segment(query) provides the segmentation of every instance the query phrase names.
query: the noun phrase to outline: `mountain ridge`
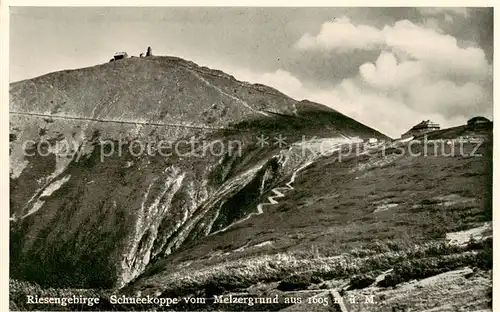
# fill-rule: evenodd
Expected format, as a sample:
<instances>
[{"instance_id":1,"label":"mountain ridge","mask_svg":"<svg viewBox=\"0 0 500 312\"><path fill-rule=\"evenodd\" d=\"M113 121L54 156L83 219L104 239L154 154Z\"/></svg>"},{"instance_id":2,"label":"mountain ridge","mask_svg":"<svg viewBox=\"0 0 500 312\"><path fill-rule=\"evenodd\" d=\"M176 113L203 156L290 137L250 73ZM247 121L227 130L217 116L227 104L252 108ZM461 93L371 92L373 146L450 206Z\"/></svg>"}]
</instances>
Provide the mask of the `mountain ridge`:
<instances>
[{"instance_id":1,"label":"mountain ridge","mask_svg":"<svg viewBox=\"0 0 500 312\"><path fill-rule=\"evenodd\" d=\"M95 119L99 116L117 120L179 123L187 119L193 121L198 126L226 126L244 120L244 115L265 115L269 113L290 116L296 115L296 103L319 110L342 115L338 111L323 105L306 100L296 101L275 89L261 84L253 84L239 80L218 70L210 69L176 57L150 57L146 58L131 58L81 69L64 70L13 83L10 87L11 98L9 111L21 113L25 112L49 115L66 114L72 113L71 117ZM213 96L209 99L194 99L206 108L201 112L204 118L198 118L189 111L194 109L199 110L201 105L185 109L180 99L169 97L193 83L199 88L207 87L206 93ZM145 79L150 78L154 81L166 80L156 86L151 84L146 89L138 91L134 98L145 98L148 109L159 114L152 114L128 103L130 99L122 93L121 95L111 89L119 90L123 89L130 91L135 88ZM227 87L220 87L221 81L210 81L197 74L207 75L215 79L223 79L222 86L226 82L234 83L240 88L255 90L260 94L269 95L280 100L265 104L265 98L251 99L257 95L233 88L233 96ZM191 71L197 72L195 79L202 80L202 85L192 80ZM74 90L76 85L88 89L87 93ZM71 81L72 91L66 91L65 84ZM234 101L244 107L235 111ZM126 117L115 113L130 110ZM101 94L101 97L89 97L89 93ZM186 68L186 72L176 72L177 68ZM190 94L199 93L201 90L193 90ZM173 84L182 86L175 90ZM180 78L166 79L166 78L180 76ZM125 85L119 85L122 78ZM166 87L170 92L162 92ZM44 98L35 98L35 94ZM38 90L39 85L45 90ZM79 98L75 104L74 97ZM110 84L110 88L102 87ZM89 80L88 76L95 78ZM159 92L153 91L159 88Z\"/></svg>"},{"instance_id":2,"label":"mountain ridge","mask_svg":"<svg viewBox=\"0 0 500 312\"><path fill-rule=\"evenodd\" d=\"M353 136L387 138L381 134L336 111L308 101L298 102L269 87L241 82L220 71L210 70L183 59L164 57L126 59L79 70L63 71L12 84L10 101L11 121L11 214L13 274L50 285L93 287L103 283L108 286L125 284L142 272L152 258L172 252L186 242L209 233L212 222L222 228L257 209L251 202L260 196L253 184L271 183L285 173L264 174L273 164L272 158L283 148L270 143L261 148L254 144L258 134L270 137L284 135L289 139L288 143L316 137L337 137L345 139ZM134 155L131 149L134 140L145 143L148 138L175 143L188 138L210 142L241 142L241 155L231 155L229 150L219 155L209 155L202 159L185 154L168 157L144 154ZM228 207L222 203L243 190L250 190L255 198L245 203L246 207ZM123 144L125 155L104 156L104 144L112 145ZM88 275L89 270L106 271L106 280ZM58 150L58 144L69 143L70 154ZM94 264L81 266L90 253L96 260ZM83 242L85 232L100 229ZM45 271L36 269L36 263L44 263ZM66 266L71 274L57 271L62 266ZM56 258L47 257L57 251L60 255ZM219 209L229 214L221 218ZM63 219L72 221L66 225ZM207 144L203 149L212 149Z\"/></svg>"},{"instance_id":3,"label":"mountain ridge","mask_svg":"<svg viewBox=\"0 0 500 312\"><path fill-rule=\"evenodd\" d=\"M470 266L482 272L469 281L476 305L487 307L489 297L484 295L491 262L491 239L486 234L459 246L449 244L447 237L462 237L461 231L473 230L482 233L491 220L491 128L469 129L464 126L429 134L435 144L443 138L436 157L414 157L397 151L413 146L407 141L395 140L331 108L307 100L297 101L270 87L238 81L230 75L169 56L126 59L87 68L49 74L12 84L10 103L10 275L14 306L25 308L26 288L39 292L97 294L105 303L95 309L128 310L132 306L109 304L110 295L168 297L229 295L233 294L301 296L325 287L355 293L359 287L393 299L389 287ZM477 157L466 155L445 156L463 134L483 140ZM167 156L160 153L159 141L182 146ZM220 309L210 301L207 305L178 305L180 310ZM136 153L133 147L150 141L154 143L152 151ZM465 142L464 151L474 151L475 143ZM269 309L288 308L290 304L279 303ZM248 306L224 307L246 311ZM417 150L424 148L425 141L418 141ZM428 309L437 302L429 297ZM157 309L152 305L132 308ZM375 312L390 309L384 304ZM458 298L461 294L453 293L448 298ZM47 310L54 306L36 306Z\"/></svg>"}]
</instances>

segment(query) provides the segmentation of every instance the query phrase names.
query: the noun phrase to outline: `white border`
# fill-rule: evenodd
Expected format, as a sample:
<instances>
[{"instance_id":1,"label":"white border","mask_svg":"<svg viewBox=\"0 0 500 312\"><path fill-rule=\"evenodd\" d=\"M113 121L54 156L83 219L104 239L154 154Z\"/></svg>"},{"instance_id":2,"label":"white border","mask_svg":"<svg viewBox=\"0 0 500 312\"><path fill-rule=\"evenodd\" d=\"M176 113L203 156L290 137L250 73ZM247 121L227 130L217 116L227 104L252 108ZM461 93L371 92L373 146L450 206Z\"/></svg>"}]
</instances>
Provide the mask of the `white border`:
<instances>
[{"instance_id":1,"label":"white border","mask_svg":"<svg viewBox=\"0 0 500 312\"><path fill-rule=\"evenodd\" d=\"M348 0L340 0L334 1L333 6L331 0L313 0L309 1L291 0L275 0L271 1L259 0L250 1L246 0L239 1L221 0L170 0L166 1L156 0L145 0L141 1L135 0L93 0L77 1L47 0L42 3L38 0L12 0L6 2L11 6L102 6L131 6L135 7L156 6L222 6L245 7L251 6L266 7L273 7L277 6L284 7L370 7L374 6L387 7L461 7L489 7L494 6L495 1L475 0L463 0L459 1L447 0L436 1L428 0L414 1L402 0L398 1L392 0L380 0L376 2L372 1Z\"/></svg>"},{"instance_id":2,"label":"white border","mask_svg":"<svg viewBox=\"0 0 500 312\"><path fill-rule=\"evenodd\" d=\"M141 1L135 0L98 0L76 1L65 1L49 0L42 3L38 0L29 0L5 1L0 0L0 67L1 71L0 86L0 117L1 137L0 146L4 147L0 157L0 181L1 193L0 197L2 210L1 219L0 249L2 253L0 260L0 278L1 282L0 311L8 311L8 290L9 272L8 268L9 222L9 157L8 153L9 113L9 100L8 96L9 88L9 6L127 6L138 7L161 6L253 6L274 7L278 6L287 7L332 7L332 1L319 0L299 1L284 0L276 1L254 0L232 1L212 0L208 1L184 0L168 1L146 0ZM366 6L400 7L405 6L417 7L421 6L436 7L442 6L457 7L495 7L495 1L460 0L462 1L438 1L432 0L408 1L380 0L376 2L372 1L341 0L335 2L335 6L355 7ZM494 145L493 168L494 178L493 191L498 182L498 166L494 165L499 161L498 141L500 131L497 123L500 119L495 104L494 107ZM495 239L499 230L497 222L500 212L496 210L498 195L494 192L493 196L494 248L494 260L500 259L498 244ZM499 277L498 270L493 270L493 295L494 307L498 308L500 304L499 296L500 296L498 279ZM499 18L496 7L494 13L494 45L495 57L498 52L497 35L499 30L497 26ZM494 82L498 69L498 62L494 62ZM498 95L494 87L494 103L497 103Z\"/></svg>"}]
</instances>

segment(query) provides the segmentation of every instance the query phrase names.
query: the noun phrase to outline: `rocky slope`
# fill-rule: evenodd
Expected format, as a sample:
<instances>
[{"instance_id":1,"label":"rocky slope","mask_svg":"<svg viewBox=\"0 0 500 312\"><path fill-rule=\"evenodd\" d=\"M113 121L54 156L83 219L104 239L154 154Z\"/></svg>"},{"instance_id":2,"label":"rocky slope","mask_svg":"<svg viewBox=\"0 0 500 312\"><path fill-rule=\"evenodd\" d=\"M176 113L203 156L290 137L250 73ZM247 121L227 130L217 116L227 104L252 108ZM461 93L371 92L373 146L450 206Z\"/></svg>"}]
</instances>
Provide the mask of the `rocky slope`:
<instances>
[{"instance_id":1,"label":"rocky slope","mask_svg":"<svg viewBox=\"0 0 500 312\"><path fill-rule=\"evenodd\" d=\"M11 205L11 309L180 310L292 310L387 311L394 308L414 311L466 309L490 309L492 256L491 220L492 148L491 127L476 129L461 127L436 132L416 143L391 140L382 134L320 104L294 100L269 87L241 82L226 74L174 57L130 58L85 69L59 72L12 84L10 105ZM43 296L75 294L101 296L102 302L97 306L26 305L25 296L34 293ZM110 304L111 295L165 298L208 298L203 302L180 303L174 306ZM279 302L262 305L214 303L214 297L219 295L251 298L279 296ZM359 305L348 302L349 295L361 298L371 294L379 304ZM343 305L332 303L338 297L347 299ZM436 154L414 156L425 149ZM407 300L409 291L416 295L414 301ZM377 138L379 142L368 144L370 138ZM441 293L439 301L431 292Z\"/></svg>"},{"instance_id":2,"label":"rocky slope","mask_svg":"<svg viewBox=\"0 0 500 312\"><path fill-rule=\"evenodd\" d=\"M120 287L139 275L152 260L169 254L184 244L222 228L255 211L264 186L280 179L308 160L307 155L287 162L286 146L276 147L272 141L261 147L256 144L256 135L272 137L279 134L288 137L289 143L301 140L301 136L338 138L347 142L372 137L385 138L383 135L337 112L311 102L298 102L269 87L241 82L221 72L200 67L190 62L170 57L151 57L143 59L133 58L89 68L59 72L12 84L10 101L11 121L11 272L14 277L38 282L46 286L65 287ZM158 142L178 144L179 150L162 150ZM142 145L147 145L144 152L139 154Z\"/></svg>"},{"instance_id":3,"label":"rocky slope","mask_svg":"<svg viewBox=\"0 0 500 312\"><path fill-rule=\"evenodd\" d=\"M409 143L392 143L388 146L356 146L359 152L344 153L337 151L310 164L294 179L293 188L274 205L266 207L268 213L249 220L213 237L204 239L151 266L144 274L125 289L127 293L168 297L196 293L202 296L215 286L220 293L251 294L279 294L283 296L298 288L314 296L319 288L346 289L343 297L364 293L377 296L380 304L368 306L350 305L349 311L386 311L397 305L421 312L432 307L446 306L450 309L475 305L464 301L459 304L452 299L465 289L451 281L443 281L452 285L456 290L434 298L428 294L435 285L430 282L429 289L412 301L398 292L388 292L391 287L406 289L405 283L442 273L470 266L483 277L468 281L472 287L470 295L480 301L476 307L488 309L492 267L491 240L491 161L492 143L488 131L469 132L485 141L448 144L450 140L433 140L413 145L413 156L409 152ZM287 291L272 282L288 283L291 288ZM414 156L426 148L430 151L428 155ZM273 188L266 191L271 196ZM254 287L258 280L260 289ZM438 154L433 154L435 145Z\"/></svg>"}]
</instances>

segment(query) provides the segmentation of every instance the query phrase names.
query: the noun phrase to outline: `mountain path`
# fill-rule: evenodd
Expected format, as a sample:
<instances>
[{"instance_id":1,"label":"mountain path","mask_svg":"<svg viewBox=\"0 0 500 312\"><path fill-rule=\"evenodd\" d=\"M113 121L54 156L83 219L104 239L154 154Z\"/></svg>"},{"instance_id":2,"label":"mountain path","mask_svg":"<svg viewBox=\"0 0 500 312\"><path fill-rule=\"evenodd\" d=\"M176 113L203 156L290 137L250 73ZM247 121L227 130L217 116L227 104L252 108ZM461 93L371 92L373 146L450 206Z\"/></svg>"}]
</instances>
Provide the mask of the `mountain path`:
<instances>
[{"instance_id":1,"label":"mountain path","mask_svg":"<svg viewBox=\"0 0 500 312\"><path fill-rule=\"evenodd\" d=\"M263 213L263 207L278 204L277 198L281 198L286 195L281 192L285 191L294 190L292 183L294 183L298 173L305 168L313 163L315 161L309 161L294 171L288 183L286 183L284 187L277 187L270 190L276 195L268 196L268 203L261 203L257 205L257 212L253 212L249 214L249 215L242 219L232 223L224 228L214 232L209 235L214 235L223 232L232 227L245 221L249 219L253 216L259 215Z\"/></svg>"},{"instance_id":2,"label":"mountain path","mask_svg":"<svg viewBox=\"0 0 500 312\"><path fill-rule=\"evenodd\" d=\"M267 202L261 203L257 205L257 212L253 212L248 215L244 218L240 220L234 222L230 224L224 228L216 231L210 234L211 235L217 234L225 231L230 228L247 220L254 216L262 214L264 212L263 207L268 206L275 205L279 203L276 199L285 197L285 194L283 192L294 190L293 184L296 178L298 173L307 167L312 164L318 159L318 155L312 159L308 161L298 168L294 170L290 179L284 186L272 188L271 192L275 194L267 197ZM334 147L329 150L329 152L333 152L339 150L340 145L336 144ZM352 140L348 136L342 135L345 138Z\"/></svg>"},{"instance_id":3,"label":"mountain path","mask_svg":"<svg viewBox=\"0 0 500 312\"><path fill-rule=\"evenodd\" d=\"M161 126L168 127L180 127L197 129L218 130L225 130L232 129L229 127L211 127L207 126L197 125L178 123L163 123L147 122L137 121L123 120L103 119L83 117L57 115L36 113L32 113L13 111L8 112L14 115L20 115L36 117L45 118L61 119L72 120L77 120L97 122L126 124L137 125Z\"/></svg>"},{"instance_id":4,"label":"mountain path","mask_svg":"<svg viewBox=\"0 0 500 312\"><path fill-rule=\"evenodd\" d=\"M314 162L315 161L309 161L294 171L289 181L289 182L286 183L284 187L277 187L270 190L276 195L269 196L268 199L268 203L261 203L257 206L258 214L264 213L263 212L263 207L278 204L277 198L281 198L285 196L281 191L295 190L294 189L292 185L294 182L298 173Z\"/></svg>"},{"instance_id":5,"label":"mountain path","mask_svg":"<svg viewBox=\"0 0 500 312\"><path fill-rule=\"evenodd\" d=\"M224 91L218 87L219 86L214 85L208 81L198 73L192 70L189 70L191 73L208 86L216 90L222 94L234 100L254 112L257 113L261 114L265 116L269 116L269 114L259 110L257 110L250 106L249 104L242 100Z\"/></svg>"}]
</instances>

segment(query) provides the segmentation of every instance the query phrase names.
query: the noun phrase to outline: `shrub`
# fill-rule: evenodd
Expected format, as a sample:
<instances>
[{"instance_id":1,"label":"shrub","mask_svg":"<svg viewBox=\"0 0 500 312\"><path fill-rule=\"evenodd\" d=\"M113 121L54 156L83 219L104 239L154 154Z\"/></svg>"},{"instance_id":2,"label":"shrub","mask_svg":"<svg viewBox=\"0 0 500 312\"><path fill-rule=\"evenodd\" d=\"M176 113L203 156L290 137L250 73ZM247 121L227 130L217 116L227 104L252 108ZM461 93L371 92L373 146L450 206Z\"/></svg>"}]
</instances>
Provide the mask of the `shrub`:
<instances>
[{"instance_id":1,"label":"shrub","mask_svg":"<svg viewBox=\"0 0 500 312\"><path fill-rule=\"evenodd\" d=\"M283 280L278 284L277 289L283 291L303 290L307 289L307 287L311 285L310 276L301 276L295 275Z\"/></svg>"},{"instance_id":2,"label":"shrub","mask_svg":"<svg viewBox=\"0 0 500 312\"><path fill-rule=\"evenodd\" d=\"M352 278L348 287L348 290L361 289L365 288L373 284L376 280L373 276L369 275L359 275Z\"/></svg>"}]
</instances>

